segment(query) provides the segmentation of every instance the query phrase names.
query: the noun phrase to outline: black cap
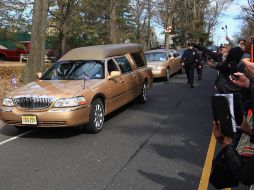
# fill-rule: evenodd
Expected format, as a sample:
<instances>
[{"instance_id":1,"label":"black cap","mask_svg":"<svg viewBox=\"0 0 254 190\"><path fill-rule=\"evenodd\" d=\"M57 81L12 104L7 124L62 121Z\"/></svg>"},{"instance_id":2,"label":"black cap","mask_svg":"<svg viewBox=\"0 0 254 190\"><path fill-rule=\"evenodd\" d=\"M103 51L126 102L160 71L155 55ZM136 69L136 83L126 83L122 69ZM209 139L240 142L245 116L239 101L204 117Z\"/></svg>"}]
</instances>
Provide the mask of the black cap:
<instances>
[{"instance_id":1,"label":"black cap","mask_svg":"<svg viewBox=\"0 0 254 190\"><path fill-rule=\"evenodd\" d=\"M192 42L189 40L188 39L187 44L188 46L192 46Z\"/></svg>"}]
</instances>

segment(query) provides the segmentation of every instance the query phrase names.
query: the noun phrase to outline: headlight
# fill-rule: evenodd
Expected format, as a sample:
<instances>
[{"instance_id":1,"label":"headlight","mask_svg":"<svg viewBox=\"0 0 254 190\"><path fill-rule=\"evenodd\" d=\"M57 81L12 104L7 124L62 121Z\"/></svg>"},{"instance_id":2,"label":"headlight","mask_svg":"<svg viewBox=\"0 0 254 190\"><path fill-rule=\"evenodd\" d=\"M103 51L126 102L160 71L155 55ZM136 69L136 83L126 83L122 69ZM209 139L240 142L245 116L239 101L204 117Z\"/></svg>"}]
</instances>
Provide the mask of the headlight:
<instances>
[{"instance_id":1,"label":"headlight","mask_svg":"<svg viewBox=\"0 0 254 190\"><path fill-rule=\"evenodd\" d=\"M3 106L12 107L14 106L13 99L12 98L4 97L3 102Z\"/></svg>"},{"instance_id":2,"label":"headlight","mask_svg":"<svg viewBox=\"0 0 254 190\"><path fill-rule=\"evenodd\" d=\"M157 66L156 69L165 69L167 67L163 66Z\"/></svg>"},{"instance_id":3,"label":"headlight","mask_svg":"<svg viewBox=\"0 0 254 190\"><path fill-rule=\"evenodd\" d=\"M85 98L86 97L80 96L78 97L68 98L64 98L58 99L54 105L54 107L58 108L65 107L71 107L85 105L87 102Z\"/></svg>"}]
</instances>

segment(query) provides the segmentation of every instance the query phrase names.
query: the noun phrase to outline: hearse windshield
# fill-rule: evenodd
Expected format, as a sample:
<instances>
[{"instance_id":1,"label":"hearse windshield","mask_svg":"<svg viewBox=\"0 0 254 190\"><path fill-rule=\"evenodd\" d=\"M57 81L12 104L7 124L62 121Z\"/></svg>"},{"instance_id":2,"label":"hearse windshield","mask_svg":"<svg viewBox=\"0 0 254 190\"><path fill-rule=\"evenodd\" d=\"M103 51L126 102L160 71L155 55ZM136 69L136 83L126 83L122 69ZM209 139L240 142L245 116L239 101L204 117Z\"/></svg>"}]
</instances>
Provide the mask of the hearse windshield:
<instances>
[{"instance_id":1,"label":"hearse windshield","mask_svg":"<svg viewBox=\"0 0 254 190\"><path fill-rule=\"evenodd\" d=\"M45 72L41 78L41 80L82 80L87 79L85 80L98 79L103 79L105 75L104 74L104 66L103 62L99 61L89 60L85 60L87 61L60 61L56 63Z\"/></svg>"}]
</instances>

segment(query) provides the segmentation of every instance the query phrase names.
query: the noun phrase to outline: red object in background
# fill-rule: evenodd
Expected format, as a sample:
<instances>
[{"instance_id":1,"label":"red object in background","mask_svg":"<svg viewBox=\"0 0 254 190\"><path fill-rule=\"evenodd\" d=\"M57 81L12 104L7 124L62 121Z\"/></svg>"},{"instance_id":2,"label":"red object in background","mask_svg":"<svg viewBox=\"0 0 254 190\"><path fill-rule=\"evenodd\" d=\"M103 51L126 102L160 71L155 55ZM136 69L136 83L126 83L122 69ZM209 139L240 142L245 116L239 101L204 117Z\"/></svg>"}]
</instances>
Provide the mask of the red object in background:
<instances>
[{"instance_id":1,"label":"red object in background","mask_svg":"<svg viewBox=\"0 0 254 190\"><path fill-rule=\"evenodd\" d=\"M253 62L254 62L254 35L252 35L250 39L251 39L251 43L250 52L250 61Z\"/></svg>"},{"instance_id":2,"label":"red object in background","mask_svg":"<svg viewBox=\"0 0 254 190\"><path fill-rule=\"evenodd\" d=\"M253 55L254 51L253 53L254 49L254 39L252 37L251 41L252 39L251 50L251 54L250 61L253 62L254 62L254 53Z\"/></svg>"},{"instance_id":3,"label":"red object in background","mask_svg":"<svg viewBox=\"0 0 254 190\"><path fill-rule=\"evenodd\" d=\"M5 60L10 61L19 61L20 59L21 54L29 54L31 42L29 41L20 41L19 43L18 41L17 48L15 49L0 49L0 60L5 61Z\"/></svg>"}]
</instances>

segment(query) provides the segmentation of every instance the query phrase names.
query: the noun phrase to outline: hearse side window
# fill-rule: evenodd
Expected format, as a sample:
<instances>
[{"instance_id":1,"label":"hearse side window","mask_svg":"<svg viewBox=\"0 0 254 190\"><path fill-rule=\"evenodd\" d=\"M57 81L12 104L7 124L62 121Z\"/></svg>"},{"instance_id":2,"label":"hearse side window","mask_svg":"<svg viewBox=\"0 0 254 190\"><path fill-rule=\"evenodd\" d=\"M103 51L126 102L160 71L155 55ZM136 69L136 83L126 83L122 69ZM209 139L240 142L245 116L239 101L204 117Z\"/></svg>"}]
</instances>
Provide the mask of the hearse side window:
<instances>
[{"instance_id":1,"label":"hearse side window","mask_svg":"<svg viewBox=\"0 0 254 190\"><path fill-rule=\"evenodd\" d=\"M115 71L119 71L118 67L117 66L113 60L112 59L108 60L107 64L108 62L108 72L110 75L110 72Z\"/></svg>"},{"instance_id":2,"label":"hearse side window","mask_svg":"<svg viewBox=\"0 0 254 190\"><path fill-rule=\"evenodd\" d=\"M141 52L137 52L139 53L132 53L131 55L135 62L138 68L139 67L144 67L145 65L145 63L142 54L141 56Z\"/></svg>"},{"instance_id":3,"label":"hearse side window","mask_svg":"<svg viewBox=\"0 0 254 190\"><path fill-rule=\"evenodd\" d=\"M124 57L120 57L114 58L117 63L119 66L122 72L122 73L126 73L132 71L132 69L128 60L125 56Z\"/></svg>"}]
</instances>

